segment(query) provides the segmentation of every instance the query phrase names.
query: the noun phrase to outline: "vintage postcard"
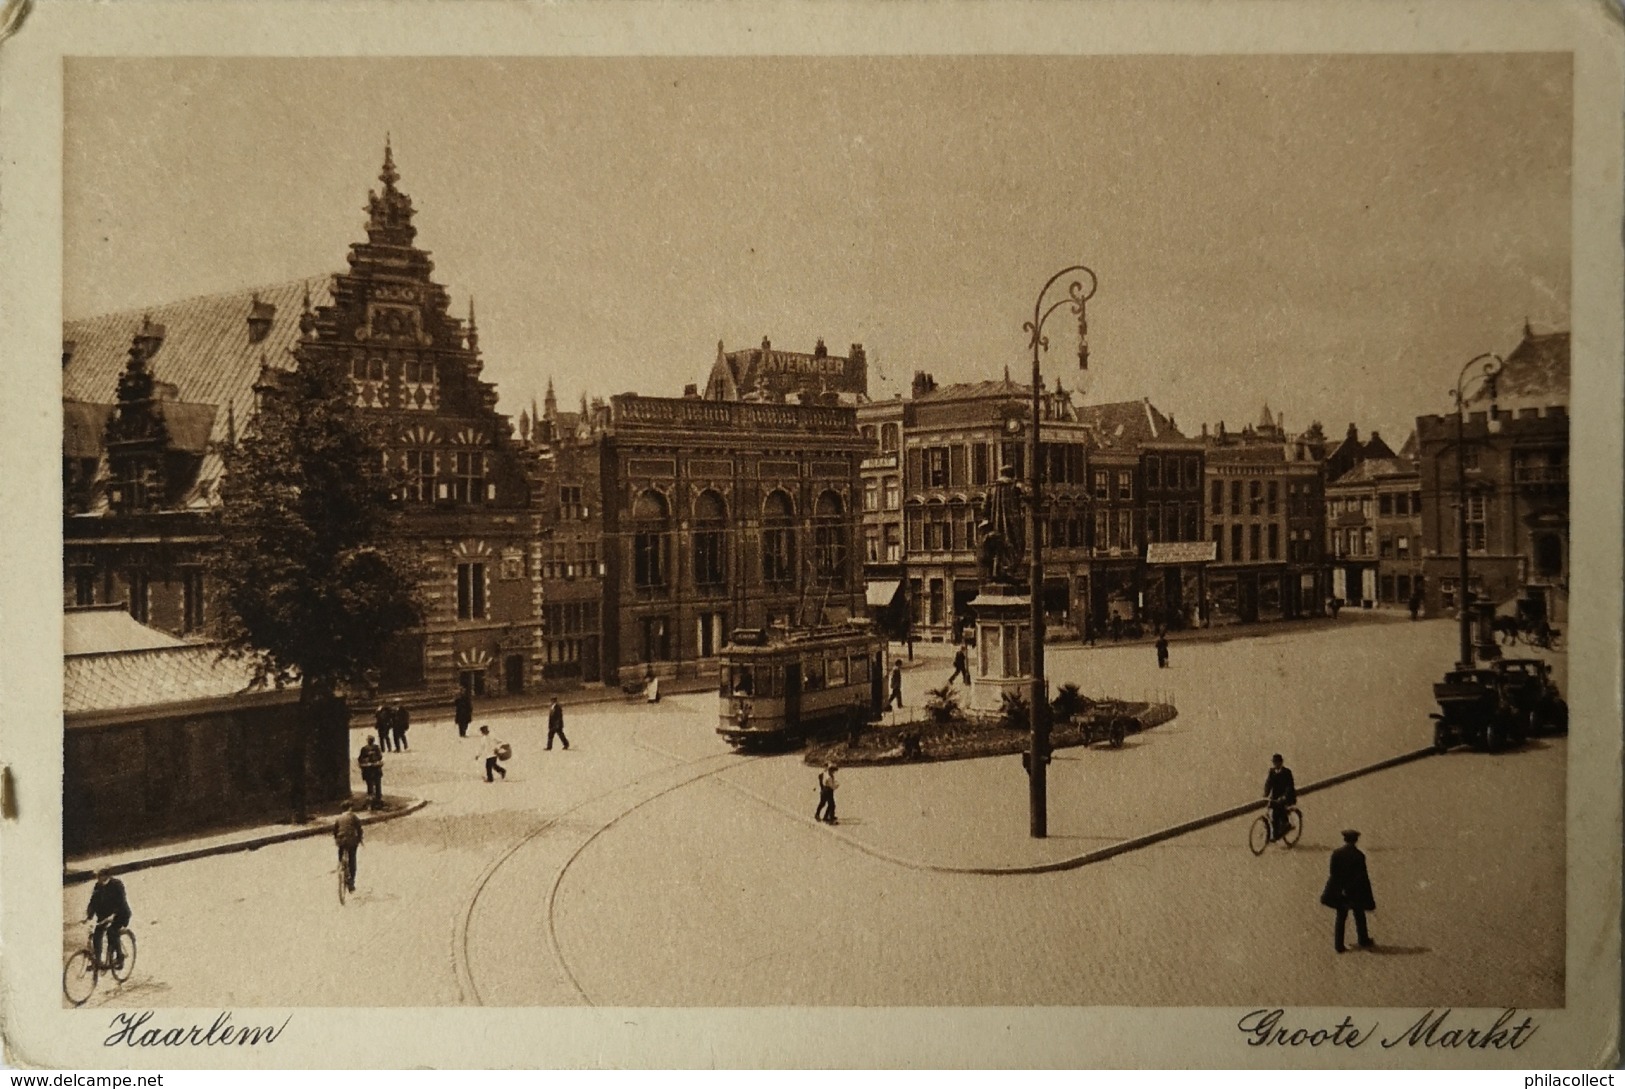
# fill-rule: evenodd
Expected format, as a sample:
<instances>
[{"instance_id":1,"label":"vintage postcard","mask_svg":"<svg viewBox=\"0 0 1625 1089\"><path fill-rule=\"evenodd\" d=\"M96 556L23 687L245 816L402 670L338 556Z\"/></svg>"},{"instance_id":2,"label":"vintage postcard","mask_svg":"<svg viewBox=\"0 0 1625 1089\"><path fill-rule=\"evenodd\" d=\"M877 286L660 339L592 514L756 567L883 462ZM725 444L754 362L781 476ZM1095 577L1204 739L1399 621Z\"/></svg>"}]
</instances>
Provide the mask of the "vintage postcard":
<instances>
[{"instance_id":1,"label":"vintage postcard","mask_svg":"<svg viewBox=\"0 0 1625 1089\"><path fill-rule=\"evenodd\" d=\"M10 5L0 57L0 331L8 358L4 461L3 1032L11 1064L50 1067L1592 1067L1617 1063L1620 989L1621 27L1612 5L1580 3L89 4Z\"/></svg>"}]
</instances>

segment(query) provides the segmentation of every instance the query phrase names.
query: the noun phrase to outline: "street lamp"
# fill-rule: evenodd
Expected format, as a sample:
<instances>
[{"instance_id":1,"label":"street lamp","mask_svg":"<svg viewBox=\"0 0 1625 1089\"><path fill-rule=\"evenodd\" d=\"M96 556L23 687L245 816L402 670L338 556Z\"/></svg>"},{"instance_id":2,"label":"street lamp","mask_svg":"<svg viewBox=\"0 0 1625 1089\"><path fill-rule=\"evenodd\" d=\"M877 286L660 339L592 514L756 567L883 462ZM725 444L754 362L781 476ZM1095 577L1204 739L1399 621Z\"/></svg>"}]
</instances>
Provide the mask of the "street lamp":
<instances>
[{"instance_id":1,"label":"street lamp","mask_svg":"<svg viewBox=\"0 0 1625 1089\"><path fill-rule=\"evenodd\" d=\"M1469 669L1474 659L1468 596L1469 570L1467 532L1467 483L1465 449L1466 395L1470 380L1477 380L1490 397L1489 424L1491 431L1496 427L1496 382L1505 362L1496 353L1483 353L1469 361L1462 369L1453 392L1458 422L1456 447L1459 573L1458 582L1459 656L1458 669Z\"/></svg>"},{"instance_id":2,"label":"street lamp","mask_svg":"<svg viewBox=\"0 0 1625 1089\"><path fill-rule=\"evenodd\" d=\"M1078 317L1080 369L1088 366L1086 303L1095 293L1099 282L1094 272L1081 264L1062 269L1050 277L1036 299L1032 321L1024 324L1032 354L1031 391L1031 432L1028 445L1028 500L1027 535L1030 551L1030 612L1032 683L1030 703L1029 793L1030 809L1030 834L1034 839L1047 837L1047 764L1049 753L1048 703L1044 661L1044 623L1040 446L1041 406L1042 396L1041 355L1050 345L1043 333L1044 322L1064 304ZM1072 280L1066 295L1044 308L1048 292L1060 279L1073 273L1087 278L1087 290L1082 279Z\"/></svg>"}]
</instances>

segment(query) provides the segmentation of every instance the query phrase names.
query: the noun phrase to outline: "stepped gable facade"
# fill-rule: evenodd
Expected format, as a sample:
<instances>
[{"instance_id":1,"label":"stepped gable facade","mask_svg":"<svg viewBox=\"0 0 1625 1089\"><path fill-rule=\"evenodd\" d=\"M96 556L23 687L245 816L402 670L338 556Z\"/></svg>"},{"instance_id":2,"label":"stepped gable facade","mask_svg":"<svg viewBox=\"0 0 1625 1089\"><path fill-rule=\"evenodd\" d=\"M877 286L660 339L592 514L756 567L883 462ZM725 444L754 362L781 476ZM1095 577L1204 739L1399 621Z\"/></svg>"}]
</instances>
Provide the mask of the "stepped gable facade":
<instances>
[{"instance_id":1,"label":"stepped gable facade","mask_svg":"<svg viewBox=\"0 0 1625 1089\"><path fill-rule=\"evenodd\" d=\"M379 679L381 687L519 691L540 681L542 656L537 511L531 501L531 467L516 446L492 385L484 381L472 303L467 323L450 315L447 290L433 280L430 254L415 246L414 210L386 145L380 190L368 193L366 240L350 246L347 272L65 324L64 334L65 604L125 603L134 618L172 633L201 638L211 615L201 565L211 542L221 466L218 447L252 424L257 392L304 360L338 359L350 370L357 407L382 424L387 456L403 477L401 533L428 566L423 627L398 641Z\"/></svg>"}]
</instances>

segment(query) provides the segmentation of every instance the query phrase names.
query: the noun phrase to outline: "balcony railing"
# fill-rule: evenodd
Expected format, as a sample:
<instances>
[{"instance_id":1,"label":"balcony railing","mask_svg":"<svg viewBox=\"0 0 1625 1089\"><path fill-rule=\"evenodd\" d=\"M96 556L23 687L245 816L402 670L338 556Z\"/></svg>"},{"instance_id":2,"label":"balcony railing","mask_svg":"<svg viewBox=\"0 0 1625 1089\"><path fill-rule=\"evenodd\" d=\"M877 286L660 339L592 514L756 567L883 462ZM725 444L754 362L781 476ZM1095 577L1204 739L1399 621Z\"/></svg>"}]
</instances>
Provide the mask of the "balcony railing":
<instances>
[{"instance_id":1,"label":"balcony railing","mask_svg":"<svg viewBox=\"0 0 1625 1089\"><path fill-rule=\"evenodd\" d=\"M1567 483L1567 466L1519 466L1515 465L1513 471L1514 483L1518 485L1559 485Z\"/></svg>"}]
</instances>

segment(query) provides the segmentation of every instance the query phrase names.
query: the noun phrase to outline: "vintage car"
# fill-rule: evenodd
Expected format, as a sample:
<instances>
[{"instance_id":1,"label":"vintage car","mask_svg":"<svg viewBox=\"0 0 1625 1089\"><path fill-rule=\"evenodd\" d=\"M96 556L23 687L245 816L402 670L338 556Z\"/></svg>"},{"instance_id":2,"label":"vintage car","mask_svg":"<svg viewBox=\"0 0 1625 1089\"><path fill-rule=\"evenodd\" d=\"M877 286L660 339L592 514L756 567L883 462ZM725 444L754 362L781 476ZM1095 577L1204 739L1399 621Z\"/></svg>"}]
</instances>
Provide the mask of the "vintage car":
<instances>
[{"instance_id":1,"label":"vintage car","mask_svg":"<svg viewBox=\"0 0 1625 1089\"><path fill-rule=\"evenodd\" d=\"M1460 743L1491 752L1522 743L1533 733L1567 733L1567 706L1558 694L1547 664L1537 659L1500 659L1476 668L1451 670L1433 689L1440 710L1431 715L1435 723L1434 746L1441 753Z\"/></svg>"}]
</instances>

